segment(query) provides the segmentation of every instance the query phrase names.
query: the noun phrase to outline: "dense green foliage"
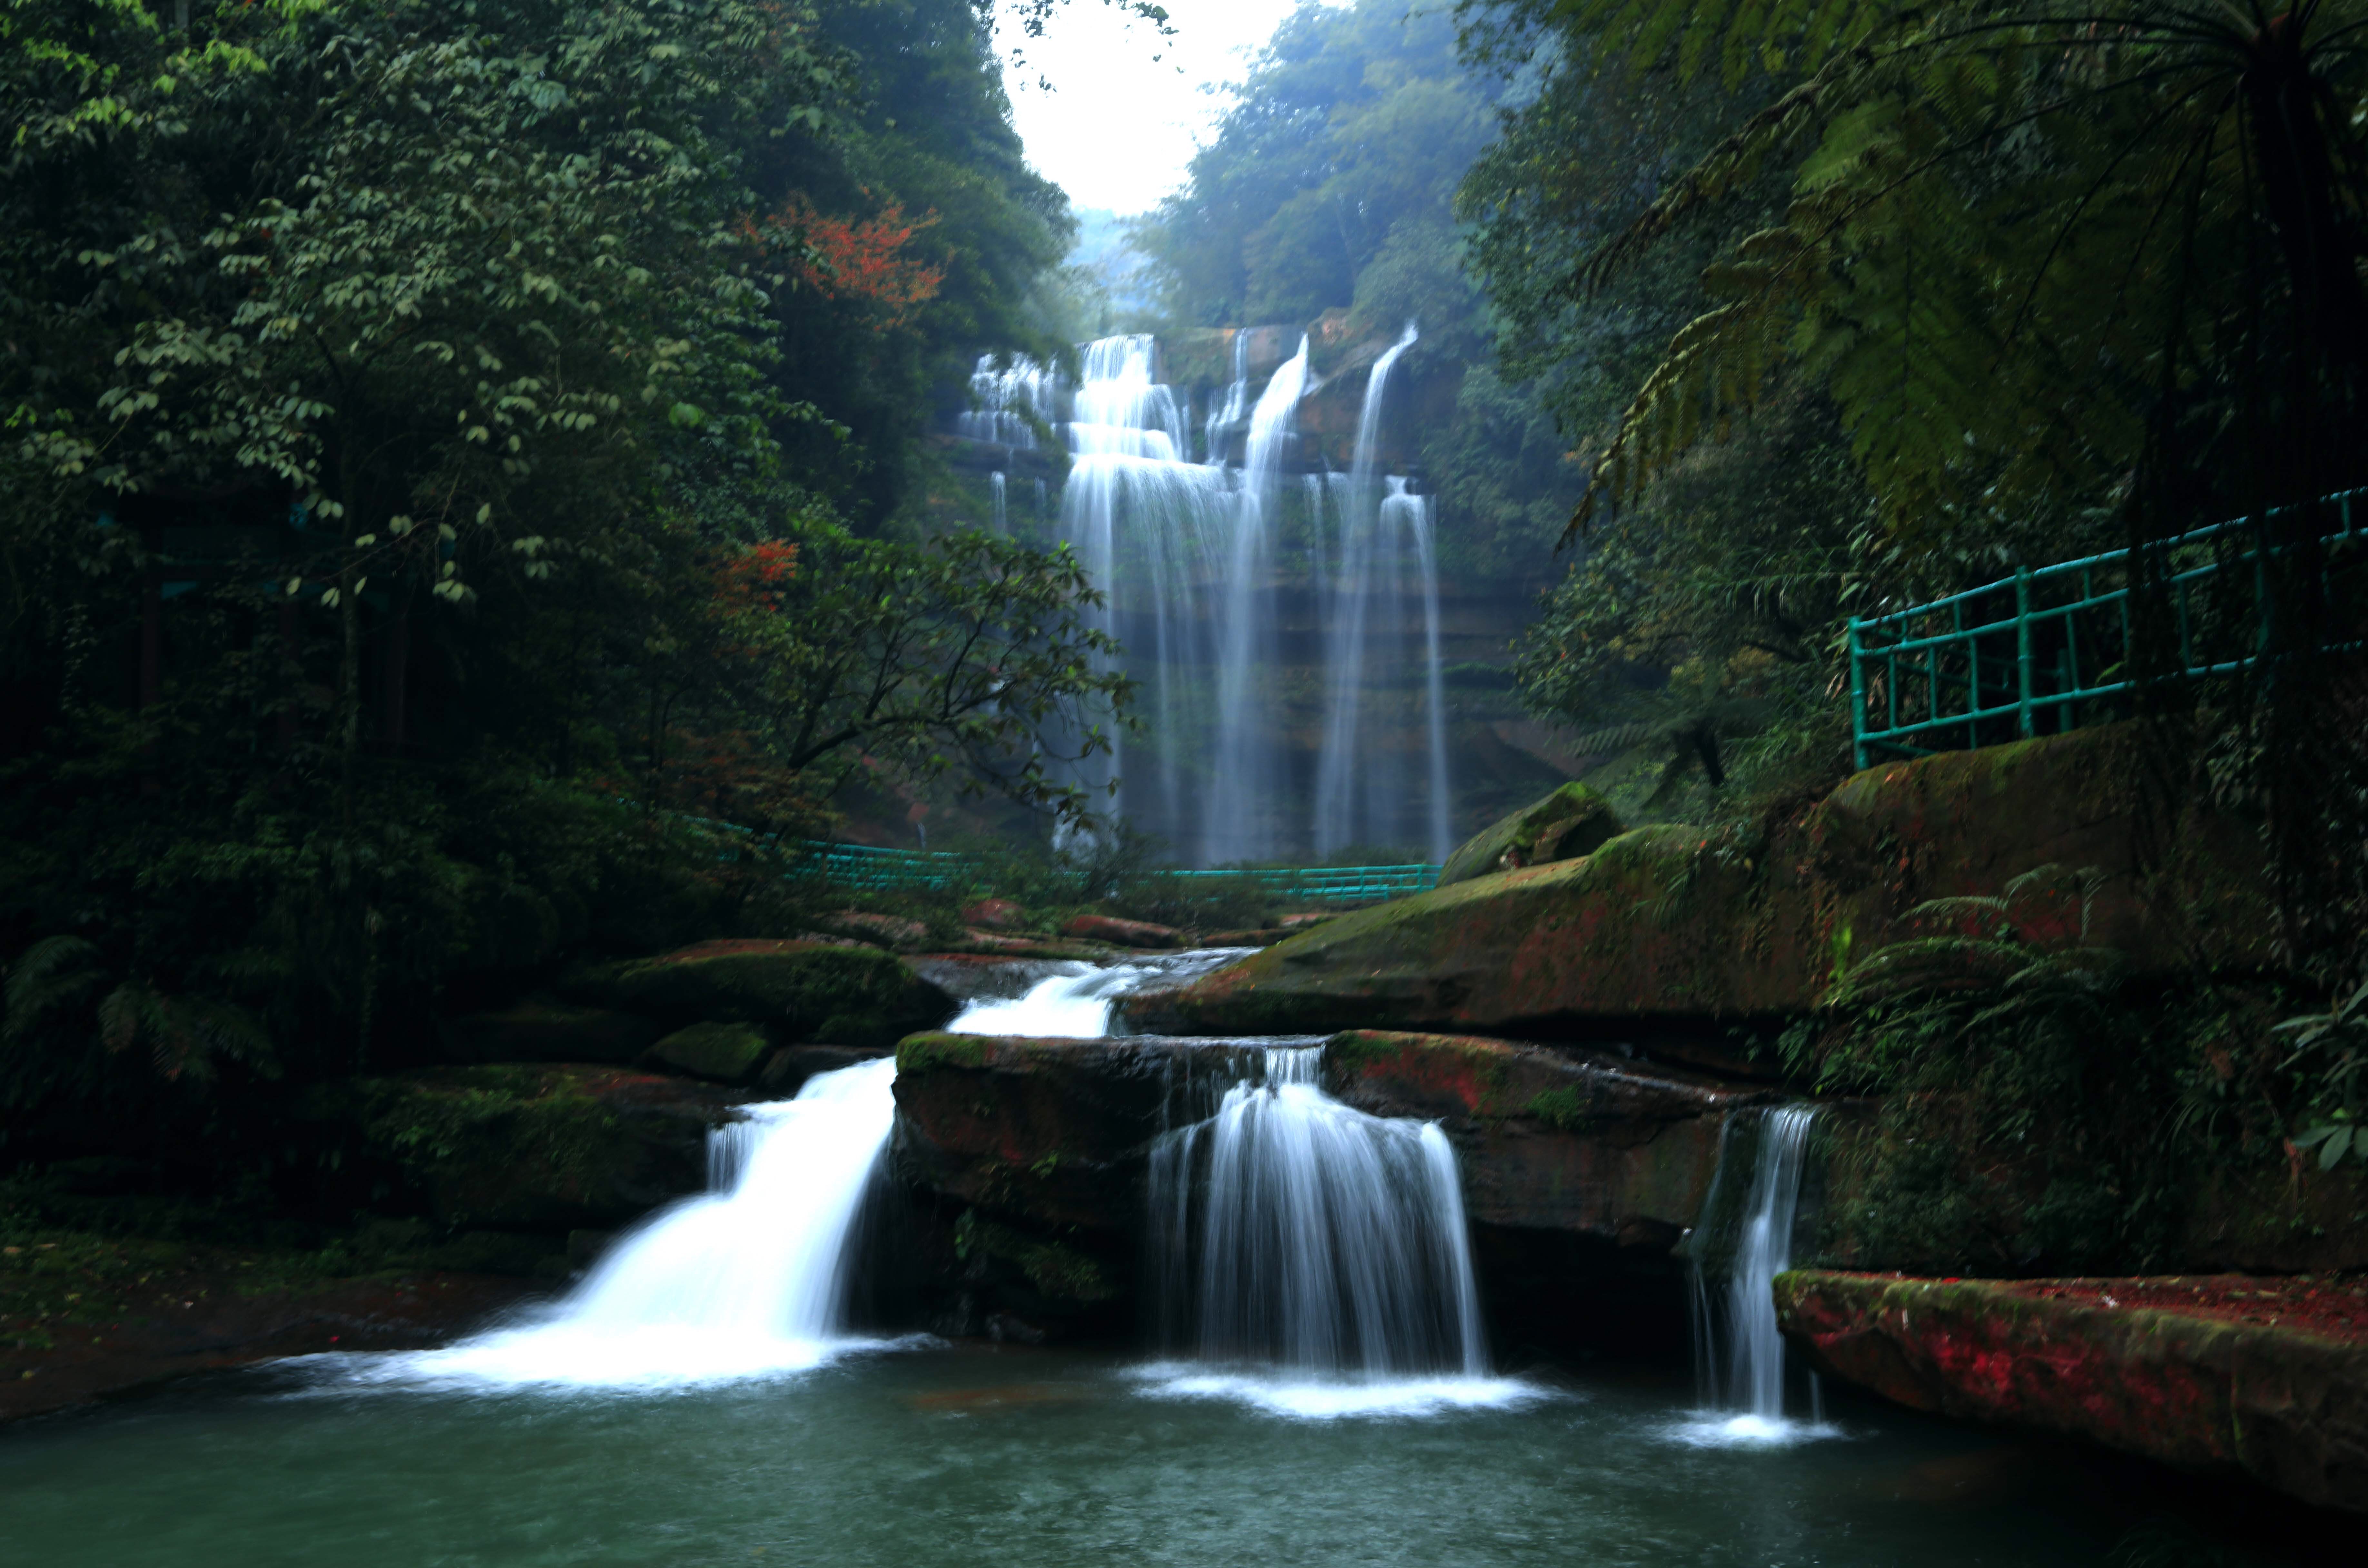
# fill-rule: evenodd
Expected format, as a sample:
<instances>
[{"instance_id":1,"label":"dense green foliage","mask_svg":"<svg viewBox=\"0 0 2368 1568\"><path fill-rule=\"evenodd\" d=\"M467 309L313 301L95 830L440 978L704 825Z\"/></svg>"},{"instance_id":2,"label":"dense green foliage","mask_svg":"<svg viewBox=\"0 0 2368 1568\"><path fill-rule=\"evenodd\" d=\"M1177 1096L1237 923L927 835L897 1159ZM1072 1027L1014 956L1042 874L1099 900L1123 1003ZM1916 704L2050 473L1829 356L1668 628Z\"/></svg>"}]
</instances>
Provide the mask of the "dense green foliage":
<instances>
[{"instance_id":1,"label":"dense green foliage","mask_svg":"<svg viewBox=\"0 0 2368 1568\"><path fill-rule=\"evenodd\" d=\"M902 520L934 384L981 351L1046 349L1031 291L1066 239L1065 203L1019 161L984 19L965 5L633 0L583 6L494 0L201 7L185 28L125 0L41 0L0 19L0 956L11 961L0 1041L0 1108L155 1119L194 1153L195 1117L261 1118L271 1096L203 1093L434 1056L439 1011L530 980L585 946L628 951L796 917L776 845L828 827L847 790L948 782L1072 816L1091 801L1052 782L1057 759L1097 744L1124 683L1098 675L1091 593L1072 561L974 535L928 539Z\"/></svg>"},{"instance_id":2,"label":"dense green foliage","mask_svg":"<svg viewBox=\"0 0 2368 1568\"><path fill-rule=\"evenodd\" d=\"M1461 61L1451 17L1365 0L1340 8L1311 2L1288 17L1237 87L1235 101L1191 165L1187 184L1134 228L1158 301L1158 329L1308 323L1328 312L1344 311L1349 338L1390 338L1410 319L1422 334L1406 364L1415 379L1452 389L1418 445L1417 467L1438 499L1442 572L1456 579L1533 580L1577 490L1552 415L1533 382L1552 368L1535 359L1499 369L1488 361L1497 320L1469 266L1470 230L1455 210L1457 186L1491 139L1508 83Z\"/></svg>"}]
</instances>

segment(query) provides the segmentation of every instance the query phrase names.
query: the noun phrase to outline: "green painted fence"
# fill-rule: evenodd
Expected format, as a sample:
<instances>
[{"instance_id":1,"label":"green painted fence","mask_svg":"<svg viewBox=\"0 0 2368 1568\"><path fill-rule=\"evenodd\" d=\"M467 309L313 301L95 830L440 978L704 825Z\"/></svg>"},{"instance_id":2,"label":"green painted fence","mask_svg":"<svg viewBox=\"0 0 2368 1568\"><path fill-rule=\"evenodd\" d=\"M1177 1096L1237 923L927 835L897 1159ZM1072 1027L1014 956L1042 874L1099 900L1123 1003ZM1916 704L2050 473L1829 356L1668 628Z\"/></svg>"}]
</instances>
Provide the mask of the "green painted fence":
<instances>
[{"instance_id":1,"label":"green painted fence","mask_svg":"<svg viewBox=\"0 0 2368 1568\"><path fill-rule=\"evenodd\" d=\"M2123 549L2013 575L1923 606L1849 622L1850 675L1857 766L2062 732L2126 715L2131 688L2133 553ZM2146 547L2175 622L2180 669L2192 678L2235 672L2251 665L2265 638L2267 608L2260 550L2251 542L2253 520L2237 518ZM2324 537L2330 548L2330 573L2344 571L2347 592L2368 548L2355 508L2368 490L2328 497L2341 525Z\"/></svg>"},{"instance_id":2,"label":"green painted fence","mask_svg":"<svg viewBox=\"0 0 2368 1568\"><path fill-rule=\"evenodd\" d=\"M1156 873L1182 880L1256 880L1278 901L1322 904L1373 903L1434 888L1441 868L1431 863L1382 866L1197 870L1173 869ZM803 866L837 885L871 891L905 889L935 891L977 885L983 869L981 858L957 852L927 852L810 841L803 846Z\"/></svg>"}]
</instances>

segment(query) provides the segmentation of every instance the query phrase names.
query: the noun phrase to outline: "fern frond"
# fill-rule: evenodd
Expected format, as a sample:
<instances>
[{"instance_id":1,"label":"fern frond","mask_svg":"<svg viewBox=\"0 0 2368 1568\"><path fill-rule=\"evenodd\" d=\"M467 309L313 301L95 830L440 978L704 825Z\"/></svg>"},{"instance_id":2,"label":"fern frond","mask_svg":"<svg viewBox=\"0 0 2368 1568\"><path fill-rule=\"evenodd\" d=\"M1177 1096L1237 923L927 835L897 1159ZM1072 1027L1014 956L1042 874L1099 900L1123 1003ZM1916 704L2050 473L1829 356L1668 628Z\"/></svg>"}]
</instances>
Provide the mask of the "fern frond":
<instances>
[{"instance_id":1,"label":"fern frond","mask_svg":"<svg viewBox=\"0 0 2368 1568\"><path fill-rule=\"evenodd\" d=\"M6 1021L0 1036L12 1041L19 1038L42 1017L89 994L105 978L97 967L98 949L87 940L68 935L43 938L30 945L9 968L6 988Z\"/></svg>"},{"instance_id":2,"label":"fern frond","mask_svg":"<svg viewBox=\"0 0 2368 1568\"><path fill-rule=\"evenodd\" d=\"M1760 69L1812 73L1842 50L1914 13L1898 0L1566 0L1561 8L1580 31L1606 40L1598 57L1601 65L1644 71L1669 63L1683 80L1691 80L1714 65L1721 81L1730 90Z\"/></svg>"}]
</instances>

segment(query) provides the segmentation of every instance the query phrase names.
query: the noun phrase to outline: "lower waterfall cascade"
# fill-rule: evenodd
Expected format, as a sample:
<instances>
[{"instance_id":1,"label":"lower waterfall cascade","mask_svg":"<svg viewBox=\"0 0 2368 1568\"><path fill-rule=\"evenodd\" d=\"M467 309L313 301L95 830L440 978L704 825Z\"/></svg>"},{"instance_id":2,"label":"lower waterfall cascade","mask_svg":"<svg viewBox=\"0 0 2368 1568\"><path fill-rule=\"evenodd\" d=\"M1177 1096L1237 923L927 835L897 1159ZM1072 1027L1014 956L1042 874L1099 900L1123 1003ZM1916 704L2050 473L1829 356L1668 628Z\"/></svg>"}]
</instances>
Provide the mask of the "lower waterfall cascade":
<instances>
[{"instance_id":1,"label":"lower waterfall cascade","mask_svg":"<svg viewBox=\"0 0 2368 1568\"><path fill-rule=\"evenodd\" d=\"M879 1343L849 1336L846 1314L859 1222L893 1126L894 1062L885 1058L814 1076L792 1099L755 1105L709 1135L710 1191L663 1209L621 1237L565 1298L540 1313L437 1350L377 1358L367 1375L377 1380L472 1385L666 1386L802 1371L850 1349Z\"/></svg>"},{"instance_id":2,"label":"lower waterfall cascade","mask_svg":"<svg viewBox=\"0 0 2368 1568\"><path fill-rule=\"evenodd\" d=\"M1258 1362L1305 1374L1486 1376L1488 1369L1454 1153L1437 1124L1370 1117L1325 1094L1317 1085L1321 1046L1266 1048L1257 1077L1230 1086L1214 1116L1165 1135L1152 1153L1147 1192L1167 1350L1218 1363Z\"/></svg>"}]
</instances>

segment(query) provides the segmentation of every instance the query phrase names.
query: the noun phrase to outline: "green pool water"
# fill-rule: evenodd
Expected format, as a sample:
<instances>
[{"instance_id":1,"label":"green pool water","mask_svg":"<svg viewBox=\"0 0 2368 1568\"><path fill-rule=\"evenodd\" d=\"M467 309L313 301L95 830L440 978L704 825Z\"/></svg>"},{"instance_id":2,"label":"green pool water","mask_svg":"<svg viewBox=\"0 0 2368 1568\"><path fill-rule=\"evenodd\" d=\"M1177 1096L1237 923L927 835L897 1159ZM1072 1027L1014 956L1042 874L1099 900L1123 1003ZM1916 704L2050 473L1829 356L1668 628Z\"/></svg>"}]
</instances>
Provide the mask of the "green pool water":
<instances>
[{"instance_id":1,"label":"green pool water","mask_svg":"<svg viewBox=\"0 0 2368 1568\"><path fill-rule=\"evenodd\" d=\"M940 1346L860 1356L777 1381L666 1392L440 1392L322 1381L330 1364L288 1363L0 1431L0 1533L9 1563L124 1568L602 1563L1057 1568L1070 1564L1609 1564L2036 1565L2099 1562L2129 1517L2058 1465L1982 1435L1879 1408L1838 1409L1835 1437L1782 1446L1722 1446L1690 1415L1684 1384L1652 1374L1545 1373L1515 1403L1409 1415L1304 1419L1227 1397L1182 1397L1115 1356Z\"/></svg>"}]
</instances>

